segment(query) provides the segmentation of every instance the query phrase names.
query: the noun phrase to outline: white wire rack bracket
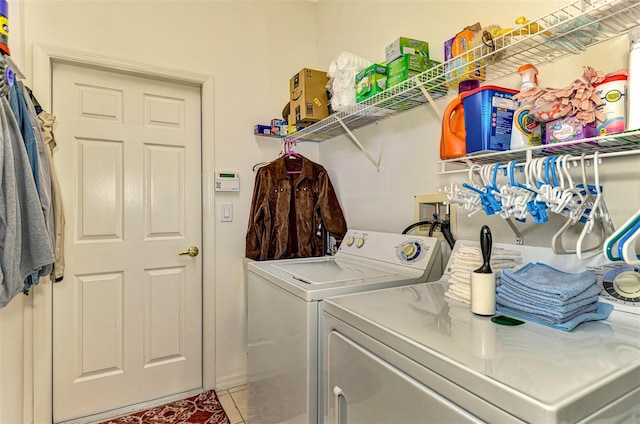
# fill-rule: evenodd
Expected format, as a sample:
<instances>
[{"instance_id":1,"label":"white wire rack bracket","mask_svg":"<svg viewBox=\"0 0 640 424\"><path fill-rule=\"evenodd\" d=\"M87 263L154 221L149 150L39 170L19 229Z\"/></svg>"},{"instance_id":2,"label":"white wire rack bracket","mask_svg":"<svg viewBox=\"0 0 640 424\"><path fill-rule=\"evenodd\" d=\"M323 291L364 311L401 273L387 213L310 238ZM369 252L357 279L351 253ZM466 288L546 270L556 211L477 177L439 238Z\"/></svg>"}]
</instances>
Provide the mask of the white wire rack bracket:
<instances>
[{"instance_id":1,"label":"white wire rack bracket","mask_svg":"<svg viewBox=\"0 0 640 424\"><path fill-rule=\"evenodd\" d=\"M376 161L370 153L366 149L359 140L353 133L344 123L342 119L336 116L338 122L353 141L374 165L379 172L380 170L380 166L379 161Z\"/></svg>"}]
</instances>

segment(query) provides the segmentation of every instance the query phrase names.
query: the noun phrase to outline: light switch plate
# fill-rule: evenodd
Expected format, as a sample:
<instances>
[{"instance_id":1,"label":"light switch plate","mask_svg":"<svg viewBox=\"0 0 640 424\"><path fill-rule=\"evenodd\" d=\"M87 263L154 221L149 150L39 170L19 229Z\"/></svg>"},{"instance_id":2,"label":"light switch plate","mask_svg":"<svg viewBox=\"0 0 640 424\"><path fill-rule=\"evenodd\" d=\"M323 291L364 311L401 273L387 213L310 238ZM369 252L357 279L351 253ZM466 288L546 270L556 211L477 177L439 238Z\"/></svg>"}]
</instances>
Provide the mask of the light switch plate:
<instances>
[{"instance_id":1,"label":"light switch plate","mask_svg":"<svg viewBox=\"0 0 640 424\"><path fill-rule=\"evenodd\" d=\"M220 221L223 222L232 222L233 220L233 204L231 203L221 203L220 206Z\"/></svg>"}]
</instances>

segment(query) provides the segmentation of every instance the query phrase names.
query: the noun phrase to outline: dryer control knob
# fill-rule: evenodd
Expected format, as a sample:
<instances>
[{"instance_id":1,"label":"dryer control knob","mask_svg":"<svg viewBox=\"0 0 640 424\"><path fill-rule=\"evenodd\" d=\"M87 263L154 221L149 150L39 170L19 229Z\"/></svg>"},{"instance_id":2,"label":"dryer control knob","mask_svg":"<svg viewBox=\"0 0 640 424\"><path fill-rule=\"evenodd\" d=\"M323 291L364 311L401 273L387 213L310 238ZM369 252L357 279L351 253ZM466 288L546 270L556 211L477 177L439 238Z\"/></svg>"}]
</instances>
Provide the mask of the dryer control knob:
<instances>
[{"instance_id":1,"label":"dryer control knob","mask_svg":"<svg viewBox=\"0 0 640 424\"><path fill-rule=\"evenodd\" d=\"M407 258L412 258L415 254L416 250L417 250L415 245L413 244L407 244L402 247L402 251Z\"/></svg>"},{"instance_id":2,"label":"dryer control knob","mask_svg":"<svg viewBox=\"0 0 640 424\"><path fill-rule=\"evenodd\" d=\"M351 246L354 242L354 237L352 236L350 236L346 238L346 240L347 246Z\"/></svg>"},{"instance_id":3,"label":"dryer control knob","mask_svg":"<svg viewBox=\"0 0 640 424\"><path fill-rule=\"evenodd\" d=\"M365 239L361 237L355 240L355 244L357 248L359 248L363 246L365 242Z\"/></svg>"}]
</instances>

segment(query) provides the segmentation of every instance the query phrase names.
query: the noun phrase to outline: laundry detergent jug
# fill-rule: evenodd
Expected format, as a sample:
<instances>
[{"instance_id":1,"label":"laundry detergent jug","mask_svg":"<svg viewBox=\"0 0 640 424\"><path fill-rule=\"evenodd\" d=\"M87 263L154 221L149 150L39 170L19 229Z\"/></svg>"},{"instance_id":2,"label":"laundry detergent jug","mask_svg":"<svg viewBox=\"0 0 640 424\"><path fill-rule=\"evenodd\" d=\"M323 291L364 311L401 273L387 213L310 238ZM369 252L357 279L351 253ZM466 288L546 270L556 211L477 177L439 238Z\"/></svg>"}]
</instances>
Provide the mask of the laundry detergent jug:
<instances>
[{"instance_id":1,"label":"laundry detergent jug","mask_svg":"<svg viewBox=\"0 0 640 424\"><path fill-rule=\"evenodd\" d=\"M459 95L449 103L443 114L442 131L440 145L440 159L449 159L461 157L466 155L466 134L464 116L464 107L461 94L479 87L479 81L475 80L465 80L460 82L459 87Z\"/></svg>"},{"instance_id":2,"label":"laundry detergent jug","mask_svg":"<svg viewBox=\"0 0 640 424\"><path fill-rule=\"evenodd\" d=\"M495 151L504 151L509 149L514 112L517 107L516 101L511 98L519 91L491 85L487 85L464 93L460 95L464 108L466 135L466 155Z\"/></svg>"}]
</instances>

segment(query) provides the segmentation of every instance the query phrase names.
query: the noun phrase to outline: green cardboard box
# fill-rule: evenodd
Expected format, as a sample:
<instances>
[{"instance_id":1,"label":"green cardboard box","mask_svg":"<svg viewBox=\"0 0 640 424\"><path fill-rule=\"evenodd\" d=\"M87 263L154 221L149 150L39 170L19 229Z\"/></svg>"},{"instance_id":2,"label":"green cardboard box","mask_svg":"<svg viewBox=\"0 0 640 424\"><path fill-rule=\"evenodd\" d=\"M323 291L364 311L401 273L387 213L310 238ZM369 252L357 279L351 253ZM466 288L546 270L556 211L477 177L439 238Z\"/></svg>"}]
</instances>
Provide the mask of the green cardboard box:
<instances>
[{"instance_id":1,"label":"green cardboard box","mask_svg":"<svg viewBox=\"0 0 640 424\"><path fill-rule=\"evenodd\" d=\"M356 102L360 102L382 91L386 88L387 70L386 65L374 64L359 72L355 77L356 97Z\"/></svg>"},{"instance_id":2,"label":"green cardboard box","mask_svg":"<svg viewBox=\"0 0 640 424\"><path fill-rule=\"evenodd\" d=\"M421 72L406 69L393 74L392 74L387 77L387 89L394 86L421 73Z\"/></svg>"},{"instance_id":3,"label":"green cardboard box","mask_svg":"<svg viewBox=\"0 0 640 424\"><path fill-rule=\"evenodd\" d=\"M416 54L404 54L404 55L387 64L387 72L389 75L398 73L407 70L411 70L419 72L422 72L427 69L427 65L426 60L428 60L424 56Z\"/></svg>"},{"instance_id":4,"label":"green cardboard box","mask_svg":"<svg viewBox=\"0 0 640 424\"><path fill-rule=\"evenodd\" d=\"M405 54L415 54L423 56L428 59L429 57L429 47L428 42L404 37L400 37L385 48L385 58L387 63L390 63Z\"/></svg>"}]
</instances>

